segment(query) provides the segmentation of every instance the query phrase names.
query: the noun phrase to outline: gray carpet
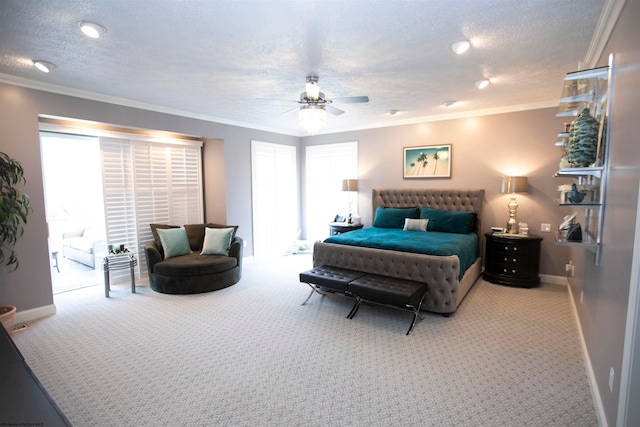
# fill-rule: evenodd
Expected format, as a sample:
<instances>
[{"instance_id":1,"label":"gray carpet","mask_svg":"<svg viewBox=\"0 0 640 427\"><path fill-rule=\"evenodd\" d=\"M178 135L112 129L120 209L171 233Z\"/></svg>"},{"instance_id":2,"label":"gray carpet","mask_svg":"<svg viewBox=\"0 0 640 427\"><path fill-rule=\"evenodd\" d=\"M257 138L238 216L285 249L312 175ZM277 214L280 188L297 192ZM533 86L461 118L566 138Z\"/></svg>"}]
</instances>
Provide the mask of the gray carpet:
<instances>
[{"instance_id":1,"label":"gray carpet","mask_svg":"<svg viewBox=\"0 0 640 427\"><path fill-rule=\"evenodd\" d=\"M546 283L536 289L514 289L479 281L452 318L427 313L409 336L404 336L412 313L379 306L363 306L353 320L346 319L353 300L339 296L313 296L307 305L301 306L310 289L298 281L298 273L311 267L311 255L295 255L274 260L246 262L240 284L209 294L182 296L161 295L144 286L132 295L127 284L112 286L112 298L104 299L102 285L55 295L58 313L12 335L28 363L73 424L79 426L596 426L597 421L566 287Z\"/></svg>"}]
</instances>

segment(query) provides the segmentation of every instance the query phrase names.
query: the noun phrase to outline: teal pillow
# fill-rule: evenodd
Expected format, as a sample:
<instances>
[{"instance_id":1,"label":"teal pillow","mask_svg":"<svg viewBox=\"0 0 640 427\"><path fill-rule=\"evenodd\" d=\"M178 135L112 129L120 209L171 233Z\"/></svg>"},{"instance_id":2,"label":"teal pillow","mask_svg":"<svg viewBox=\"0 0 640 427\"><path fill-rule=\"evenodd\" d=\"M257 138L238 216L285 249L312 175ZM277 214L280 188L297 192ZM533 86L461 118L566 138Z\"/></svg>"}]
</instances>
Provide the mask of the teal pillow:
<instances>
[{"instance_id":1,"label":"teal pillow","mask_svg":"<svg viewBox=\"0 0 640 427\"><path fill-rule=\"evenodd\" d=\"M437 231L464 234L475 231L476 214L474 212L460 211L452 211L421 207L420 212L420 219L429 219L427 230L430 231Z\"/></svg>"},{"instance_id":2,"label":"teal pillow","mask_svg":"<svg viewBox=\"0 0 640 427\"><path fill-rule=\"evenodd\" d=\"M229 255L229 250L235 229L231 227L229 228L207 228L205 230L205 235L201 255Z\"/></svg>"},{"instance_id":3,"label":"teal pillow","mask_svg":"<svg viewBox=\"0 0 640 427\"><path fill-rule=\"evenodd\" d=\"M418 219L420 211L419 207L405 208L388 208L378 207L376 210L373 226L383 228L397 228L401 229L404 227L405 219L406 218Z\"/></svg>"},{"instance_id":4,"label":"teal pillow","mask_svg":"<svg viewBox=\"0 0 640 427\"><path fill-rule=\"evenodd\" d=\"M187 236L185 228L181 227L180 228L158 229L156 230L160 239L164 253L164 258L166 259L178 256L190 254L192 253Z\"/></svg>"}]
</instances>

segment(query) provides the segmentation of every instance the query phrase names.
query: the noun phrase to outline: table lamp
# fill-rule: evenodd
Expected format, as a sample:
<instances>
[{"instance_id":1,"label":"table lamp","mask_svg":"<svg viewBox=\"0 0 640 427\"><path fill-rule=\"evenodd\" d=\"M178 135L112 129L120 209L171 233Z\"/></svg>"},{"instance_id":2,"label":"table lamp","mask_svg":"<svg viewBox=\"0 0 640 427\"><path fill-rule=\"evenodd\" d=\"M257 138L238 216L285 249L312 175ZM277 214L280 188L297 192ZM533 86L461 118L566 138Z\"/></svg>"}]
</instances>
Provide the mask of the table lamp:
<instances>
[{"instance_id":1,"label":"table lamp","mask_svg":"<svg viewBox=\"0 0 640 427\"><path fill-rule=\"evenodd\" d=\"M358 179L344 179L342 182L342 191L348 192L348 223L351 224L353 220L352 217L352 192L358 192Z\"/></svg>"},{"instance_id":2,"label":"table lamp","mask_svg":"<svg viewBox=\"0 0 640 427\"><path fill-rule=\"evenodd\" d=\"M510 193L510 201L508 205L509 211L509 219L507 223L507 233L513 234L518 233L518 230L516 218L516 214L518 205L516 201L516 193L527 193L528 186L527 177L515 176L503 176L502 183L501 193Z\"/></svg>"}]
</instances>

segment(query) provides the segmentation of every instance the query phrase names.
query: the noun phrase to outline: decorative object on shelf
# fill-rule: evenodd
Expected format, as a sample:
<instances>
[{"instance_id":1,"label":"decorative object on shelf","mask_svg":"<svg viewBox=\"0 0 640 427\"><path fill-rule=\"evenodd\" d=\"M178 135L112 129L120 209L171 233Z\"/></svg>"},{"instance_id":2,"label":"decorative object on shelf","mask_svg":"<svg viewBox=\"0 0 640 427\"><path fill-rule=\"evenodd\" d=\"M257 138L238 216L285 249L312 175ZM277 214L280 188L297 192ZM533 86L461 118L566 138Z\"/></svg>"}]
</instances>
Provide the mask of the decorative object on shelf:
<instances>
[{"instance_id":1,"label":"decorative object on shelf","mask_svg":"<svg viewBox=\"0 0 640 427\"><path fill-rule=\"evenodd\" d=\"M587 193L579 191L576 183L571 184L571 191L567 193L566 192L566 197L569 202L574 203L581 203L585 197Z\"/></svg>"},{"instance_id":2,"label":"decorative object on shelf","mask_svg":"<svg viewBox=\"0 0 640 427\"><path fill-rule=\"evenodd\" d=\"M344 179L342 182L342 191L347 192L348 198L348 215L347 222L352 225L353 222L352 199L352 193L358 191L358 179Z\"/></svg>"},{"instance_id":3,"label":"decorative object on shelf","mask_svg":"<svg viewBox=\"0 0 640 427\"><path fill-rule=\"evenodd\" d=\"M560 193L559 203L564 204L570 203L575 204L581 204L594 203L597 199L596 193L598 190L598 185L592 184L561 184L557 189Z\"/></svg>"},{"instance_id":4,"label":"decorative object on shelf","mask_svg":"<svg viewBox=\"0 0 640 427\"><path fill-rule=\"evenodd\" d=\"M567 232L566 240L569 241L579 242L582 241L582 232L580 223L575 223L569 225Z\"/></svg>"},{"instance_id":5,"label":"decorative object on shelf","mask_svg":"<svg viewBox=\"0 0 640 427\"><path fill-rule=\"evenodd\" d=\"M451 178L451 145L431 145L433 146L407 147L404 148L404 162L403 164L404 178Z\"/></svg>"},{"instance_id":6,"label":"decorative object on shelf","mask_svg":"<svg viewBox=\"0 0 640 427\"><path fill-rule=\"evenodd\" d=\"M528 187L528 182L527 177L523 177L503 176L502 183L501 193L510 193L511 195L510 201L508 205L509 211L509 219L507 223L507 233L514 234L518 233L516 217L517 209L518 205L516 201L516 193L527 193Z\"/></svg>"},{"instance_id":7,"label":"decorative object on shelf","mask_svg":"<svg viewBox=\"0 0 640 427\"><path fill-rule=\"evenodd\" d=\"M584 108L578 118L572 124L569 134L568 161L572 167L588 167L596 161L598 145L599 122L590 113L589 108Z\"/></svg>"}]
</instances>

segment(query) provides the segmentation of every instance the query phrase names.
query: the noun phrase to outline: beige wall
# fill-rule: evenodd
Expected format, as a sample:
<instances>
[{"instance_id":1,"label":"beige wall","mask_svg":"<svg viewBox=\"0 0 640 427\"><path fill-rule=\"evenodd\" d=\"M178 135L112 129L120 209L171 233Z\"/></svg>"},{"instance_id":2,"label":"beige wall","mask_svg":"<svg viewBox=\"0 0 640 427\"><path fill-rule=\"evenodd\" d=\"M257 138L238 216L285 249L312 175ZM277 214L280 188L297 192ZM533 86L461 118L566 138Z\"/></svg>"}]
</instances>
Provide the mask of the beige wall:
<instances>
[{"instance_id":1,"label":"beige wall","mask_svg":"<svg viewBox=\"0 0 640 427\"><path fill-rule=\"evenodd\" d=\"M638 191L640 179L640 124L637 113L640 102L640 32L637 25L640 20L640 2L633 0L626 3L610 39L598 64L607 66L609 53L614 53L613 104L610 125L610 143L609 180L607 188L603 234L602 259L599 266L595 266L591 256L583 251L572 250L571 255L576 265L576 276L570 279L570 284L587 348L608 424L614 426L618 416L618 402L631 274L633 252L640 249L634 247L634 235L640 231L635 229L638 201ZM636 392L631 398L629 419L626 425L640 426L640 408L637 404L640 398L640 355L636 355L635 367L632 371L632 387ZM615 374L613 390L609 390L609 372L612 367ZM579 297L583 292L583 303Z\"/></svg>"},{"instance_id":2,"label":"beige wall","mask_svg":"<svg viewBox=\"0 0 640 427\"><path fill-rule=\"evenodd\" d=\"M363 223L371 225L371 190L375 188L485 188L484 223L485 232L492 226L507 226L509 196L500 193L502 175L523 175L529 178L529 193L518 196L518 220L529 223L530 233L542 236L541 274L564 276L569 257L567 248L555 245L552 233L540 233L541 223L549 223L556 228L566 213L552 201L558 197L557 186L565 182L551 176L558 170L560 151L554 144L563 124L563 119L555 117L556 108L543 109L454 120L441 121L304 138L303 144L334 143L357 140L359 145L358 161L359 177L358 204ZM403 147L451 143L452 147L452 178L428 179L403 179ZM561 90L562 82L558 82L558 95Z\"/></svg>"}]
</instances>

